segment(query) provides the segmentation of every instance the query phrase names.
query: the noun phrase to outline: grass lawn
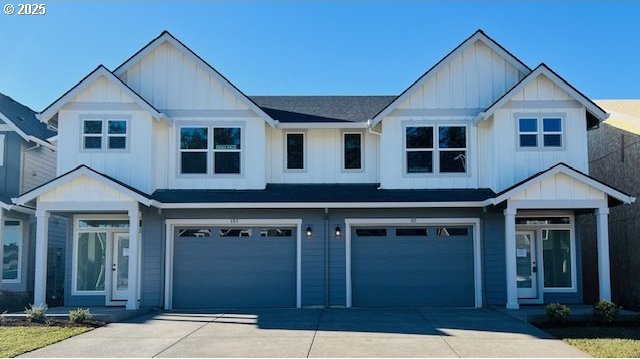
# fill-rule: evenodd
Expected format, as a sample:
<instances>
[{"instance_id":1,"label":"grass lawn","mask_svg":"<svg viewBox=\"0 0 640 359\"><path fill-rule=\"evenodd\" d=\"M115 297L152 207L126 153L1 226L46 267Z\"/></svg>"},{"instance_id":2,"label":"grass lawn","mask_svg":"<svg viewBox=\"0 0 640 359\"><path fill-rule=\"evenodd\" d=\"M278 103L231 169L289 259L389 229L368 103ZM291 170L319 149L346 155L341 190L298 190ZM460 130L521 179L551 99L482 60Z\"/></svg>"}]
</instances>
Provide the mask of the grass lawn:
<instances>
[{"instance_id":1,"label":"grass lawn","mask_svg":"<svg viewBox=\"0 0 640 359\"><path fill-rule=\"evenodd\" d=\"M582 327L546 328L542 329L571 345L585 352L594 357L640 357L640 327L634 327L614 326L610 327L602 326L586 326Z\"/></svg>"},{"instance_id":2,"label":"grass lawn","mask_svg":"<svg viewBox=\"0 0 640 359\"><path fill-rule=\"evenodd\" d=\"M93 328L87 327L69 327L47 326L10 326L0 327L0 357L13 357L57 342L62 340L91 330Z\"/></svg>"}]
</instances>

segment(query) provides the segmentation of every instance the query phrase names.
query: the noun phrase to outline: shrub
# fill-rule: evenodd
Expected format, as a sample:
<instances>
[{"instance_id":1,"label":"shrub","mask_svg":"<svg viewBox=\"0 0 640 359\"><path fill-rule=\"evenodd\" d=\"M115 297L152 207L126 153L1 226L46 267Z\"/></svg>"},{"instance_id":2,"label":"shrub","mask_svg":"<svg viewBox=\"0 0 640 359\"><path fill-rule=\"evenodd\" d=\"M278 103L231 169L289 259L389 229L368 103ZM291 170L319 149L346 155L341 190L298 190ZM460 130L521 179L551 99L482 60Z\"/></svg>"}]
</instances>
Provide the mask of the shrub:
<instances>
[{"instance_id":1,"label":"shrub","mask_svg":"<svg viewBox=\"0 0 640 359\"><path fill-rule=\"evenodd\" d=\"M92 318L92 315L89 309L77 308L77 309L69 311L69 322L74 323L84 323Z\"/></svg>"},{"instance_id":2,"label":"shrub","mask_svg":"<svg viewBox=\"0 0 640 359\"><path fill-rule=\"evenodd\" d=\"M1 326L6 316L7 312L8 311L3 311L5 312L0 313L0 324Z\"/></svg>"},{"instance_id":3,"label":"shrub","mask_svg":"<svg viewBox=\"0 0 640 359\"><path fill-rule=\"evenodd\" d=\"M26 319L32 322L45 322L46 318L46 312L48 308L45 304L39 305L35 305L31 304L29 308L25 308Z\"/></svg>"},{"instance_id":4,"label":"shrub","mask_svg":"<svg viewBox=\"0 0 640 359\"><path fill-rule=\"evenodd\" d=\"M617 316L619 312L619 307L615 304L611 302L602 300L598 302L594 305L594 311L597 319L603 322L612 322Z\"/></svg>"},{"instance_id":5,"label":"shrub","mask_svg":"<svg viewBox=\"0 0 640 359\"><path fill-rule=\"evenodd\" d=\"M570 313L570 308L564 305L557 303L551 303L546 306L545 310L545 314L548 320L555 323L562 322L566 321Z\"/></svg>"}]
</instances>

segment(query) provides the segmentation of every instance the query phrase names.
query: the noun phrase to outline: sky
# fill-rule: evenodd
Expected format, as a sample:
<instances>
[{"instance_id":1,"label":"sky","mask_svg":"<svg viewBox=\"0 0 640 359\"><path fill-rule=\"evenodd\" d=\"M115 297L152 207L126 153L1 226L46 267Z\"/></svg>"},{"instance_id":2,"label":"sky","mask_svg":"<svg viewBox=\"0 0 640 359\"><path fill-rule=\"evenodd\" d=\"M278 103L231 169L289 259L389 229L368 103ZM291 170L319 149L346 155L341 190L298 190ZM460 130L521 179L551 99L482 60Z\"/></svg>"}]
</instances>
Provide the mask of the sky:
<instances>
[{"instance_id":1,"label":"sky","mask_svg":"<svg viewBox=\"0 0 640 359\"><path fill-rule=\"evenodd\" d=\"M398 95L429 68L475 31L480 28L532 68L543 61L590 98L640 98L640 2L550 2L475 2L399 1L394 2L338 1L258 1L211 2L197 1L139 1L82 2L39 0L46 5L46 15L0 15L0 91L39 112L101 64L112 70L166 29L183 42L248 95ZM18 5L18 0L0 0L0 4Z\"/></svg>"}]
</instances>

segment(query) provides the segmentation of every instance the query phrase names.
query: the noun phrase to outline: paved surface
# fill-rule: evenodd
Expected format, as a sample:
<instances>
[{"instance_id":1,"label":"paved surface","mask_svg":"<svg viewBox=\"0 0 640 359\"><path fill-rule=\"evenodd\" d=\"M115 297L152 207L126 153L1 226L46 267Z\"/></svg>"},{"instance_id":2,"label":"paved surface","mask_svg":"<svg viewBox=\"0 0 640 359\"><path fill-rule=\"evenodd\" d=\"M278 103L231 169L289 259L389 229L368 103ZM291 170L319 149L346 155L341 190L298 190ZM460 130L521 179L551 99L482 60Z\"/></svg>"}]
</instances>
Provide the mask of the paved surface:
<instances>
[{"instance_id":1,"label":"paved surface","mask_svg":"<svg viewBox=\"0 0 640 359\"><path fill-rule=\"evenodd\" d=\"M586 355L528 324L491 309L303 309L275 309L249 312L199 313L184 313L172 312L146 315L124 322L109 325L27 354L30 357L582 357Z\"/></svg>"}]
</instances>

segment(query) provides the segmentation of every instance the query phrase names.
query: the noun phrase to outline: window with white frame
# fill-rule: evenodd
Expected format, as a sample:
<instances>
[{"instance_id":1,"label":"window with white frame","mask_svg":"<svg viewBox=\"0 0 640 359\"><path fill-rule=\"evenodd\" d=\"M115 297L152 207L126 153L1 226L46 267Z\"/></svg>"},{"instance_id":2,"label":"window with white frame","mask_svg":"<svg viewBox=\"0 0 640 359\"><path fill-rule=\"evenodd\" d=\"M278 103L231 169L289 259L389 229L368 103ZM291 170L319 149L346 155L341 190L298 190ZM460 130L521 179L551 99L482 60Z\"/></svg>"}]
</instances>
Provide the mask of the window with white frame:
<instances>
[{"instance_id":1,"label":"window with white frame","mask_svg":"<svg viewBox=\"0 0 640 359\"><path fill-rule=\"evenodd\" d=\"M305 157L304 150L304 133L286 133L286 170L303 170L304 168Z\"/></svg>"},{"instance_id":2,"label":"window with white frame","mask_svg":"<svg viewBox=\"0 0 640 359\"><path fill-rule=\"evenodd\" d=\"M343 139L344 159L343 168L346 170L358 170L362 169L362 133L343 133Z\"/></svg>"},{"instance_id":3,"label":"window with white frame","mask_svg":"<svg viewBox=\"0 0 640 359\"><path fill-rule=\"evenodd\" d=\"M241 168L242 135L240 127L224 127L184 126L180 128L179 148L180 156L180 174L206 174L210 173L209 168L212 168L212 174L241 174Z\"/></svg>"},{"instance_id":4,"label":"window with white frame","mask_svg":"<svg viewBox=\"0 0 640 359\"><path fill-rule=\"evenodd\" d=\"M6 220L4 224L3 241L3 255L4 259L2 263L2 282L9 283L19 283L21 279L20 273L22 252L22 226L21 221L15 220Z\"/></svg>"},{"instance_id":5,"label":"window with white frame","mask_svg":"<svg viewBox=\"0 0 640 359\"><path fill-rule=\"evenodd\" d=\"M563 121L561 117L553 116L546 117L546 116L528 116L518 118L518 142L520 148L561 148L563 145Z\"/></svg>"},{"instance_id":6,"label":"window with white frame","mask_svg":"<svg viewBox=\"0 0 640 359\"><path fill-rule=\"evenodd\" d=\"M88 150L99 150L105 148L109 150L123 150L127 149L127 141L128 129L127 120L114 118L115 119L87 119L83 120L82 131L82 148Z\"/></svg>"},{"instance_id":7,"label":"window with white frame","mask_svg":"<svg viewBox=\"0 0 640 359\"><path fill-rule=\"evenodd\" d=\"M405 135L406 169L407 173L467 173L467 139L466 126L453 125L437 126L437 133L434 126L406 126ZM438 159L434 164L434 157Z\"/></svg>"}]
</instances>

